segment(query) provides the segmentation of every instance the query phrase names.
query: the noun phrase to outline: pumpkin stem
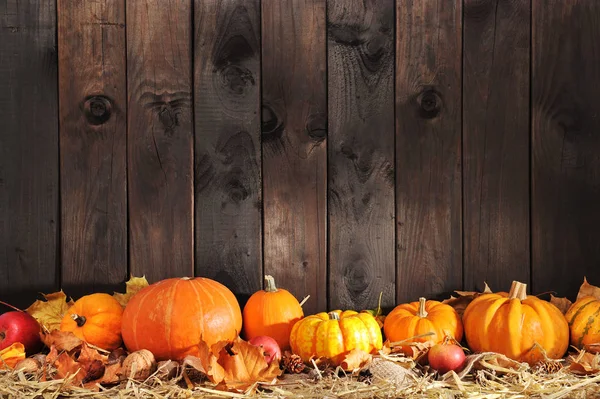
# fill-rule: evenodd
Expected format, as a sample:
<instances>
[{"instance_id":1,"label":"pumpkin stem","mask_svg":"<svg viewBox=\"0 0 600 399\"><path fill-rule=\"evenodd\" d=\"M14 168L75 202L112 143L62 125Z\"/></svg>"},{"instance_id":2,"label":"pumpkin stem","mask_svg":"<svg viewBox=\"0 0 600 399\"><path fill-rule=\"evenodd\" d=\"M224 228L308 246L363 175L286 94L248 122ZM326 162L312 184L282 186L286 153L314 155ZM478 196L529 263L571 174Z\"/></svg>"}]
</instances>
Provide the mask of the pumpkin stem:
<instances>
[{"instance_id":1,"label":"pumpkin stem","mask_svg":"<svg viewBox=\"0 0 600 399\"><path fill-rule=\"evenodd\" d=\"M423 318L427 317L428 314L426 310L425 311L426 298L422 297L420 298L419 299L419 307L418 311L417 316Z\"/></svg>"},{"instance_id":2,"label":"pumpkin stem","mask_svg":"<svg viewBox=\"0 0 600 399\"><path fill-rule=\"evenodd\" d=\"M526 288L527 290L527 284L516 281L513 281L509 293L509 299L514 299L525 300L527 297Z\"/></svg>"},{"instance_id":3,"label":"pumpkin stem","mask_svg":"<svg viewBox=\"0 0 600 399\"><path fill-rule=\"evenodd\" d=\"M268 292L275 292L277 291L277 287L276 287L274 278L270 275L265 275L265 285L266 283L265 291Z\"/></svg>"},{"instance_id":4,"label":"pumpkin stem","mask_svg":"<svg viewBox=\"0 0 600 399\"><path fill-rule=\"evenodd\" d=\"M330 312L328 313L329 319L330 320L340 320L339 315L337 312Z\"/></svg>"},{"instance_id":5,"label":"pumpkin stem","mask_svg":"<svg viewBox=\"0 0 600 399\"><path fill-rule=\"evenodd\" d=\"M72 314L71 317L76 323L78 327L82 327L85 323L86 322L86 318L83 316L78 315L76 314Z\"/></svg>"}]
</instances>

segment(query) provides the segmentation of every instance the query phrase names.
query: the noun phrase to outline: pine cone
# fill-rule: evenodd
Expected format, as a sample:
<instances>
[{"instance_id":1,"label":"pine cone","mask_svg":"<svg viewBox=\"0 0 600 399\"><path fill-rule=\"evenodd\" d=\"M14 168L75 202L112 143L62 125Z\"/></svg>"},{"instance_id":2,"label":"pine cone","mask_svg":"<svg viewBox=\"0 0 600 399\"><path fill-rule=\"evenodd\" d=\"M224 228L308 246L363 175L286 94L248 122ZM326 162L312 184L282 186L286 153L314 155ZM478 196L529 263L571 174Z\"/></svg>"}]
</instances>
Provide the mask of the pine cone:
<instances>
[{"instance_id":1,"label":"pine cone","mask_svg":"<svg viewBox=\"0 0 600 399\"><path fill-rule=\"evenodd\" d=\"M539 362L533 367L534 371L543 372L543 373L552 374L557 372L561 370L564 366L563 362L557 361L548 360L546 361L541 361Z\"/></svg>"},{"instance_id":2,"label":"pine cone","mask_svg":"<svg viewBox=\"0 0 600 399\"><path fill-rule=\"evenodd\" d=\"M283 357L284 370L290 373L294 374L298 374L303 372L305 368L305 364L299 356L295 354L291 354L291 355Z\"/></svg>"}]
</instances>

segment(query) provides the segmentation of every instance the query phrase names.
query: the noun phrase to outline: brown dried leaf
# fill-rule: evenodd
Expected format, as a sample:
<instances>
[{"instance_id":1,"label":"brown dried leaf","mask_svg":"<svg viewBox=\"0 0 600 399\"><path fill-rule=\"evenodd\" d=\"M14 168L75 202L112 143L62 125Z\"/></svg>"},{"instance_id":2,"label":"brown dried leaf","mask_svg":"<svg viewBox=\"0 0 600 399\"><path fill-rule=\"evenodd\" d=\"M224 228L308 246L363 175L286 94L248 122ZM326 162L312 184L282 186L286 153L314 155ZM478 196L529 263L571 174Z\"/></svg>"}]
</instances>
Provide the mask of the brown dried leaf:
<instances>
[{"instance_id":1,"label":"brown dried leaf","mask_svg":"<svg viewBox=\"0 0 600 399\"><path fill-rule=\"evenodd\" d=\"M238 337L235 341L225 347L220 351L218 363L222 365L225 373L224 382L228 388L238 390L247 388L256 382L273 382L282 372L277 361L268 365L260 348L249 343Z\"/></svg>"},{"instance_id":2,"label":"brown dried leaf","mask_svg":"<svg viewBox=\"0 0 600 399\"><path fill-rule=\"evenodd\" d=\"M590 344L585 344L583 349L587 352L591 353L596 354L600 353L600 343L594 343Z\"/></svg>"},{"instance_id":3,"label":"brown dried leaf","mask_svg":"<svg viewBox=\"0 0 600 399\"><path fill-rule=\"evenodd\" d=\"M107 364L111 365L117 363L122 364L125 359L127 356L127 352L122 348L118 348L112 351L111 351L109 355L108 356Z\"/></svg>"},{"instance_id":4,"label":"brown dried leaf","mask_svg":"<svg viewBox=\"0 0 600 399\"><path fill-rule=\"evenodd\" d=\"M126 293L125 294L115 292L113 296L124 308L131 298L138 292L145 287L149 285L147 280L146 280L145 276L137 277L132 276L126 283Z\"/></svg>"},{"instance_id":5,"label":"brown dried leaf","mask_svg":"<svg viewBox=\"0 0 600 399\"><path fill-rule=\"evenodd\" d=\"M86 343L83 343L81 350L77 359L77 361L81 363L84 362L91 362L96 360L102 363L106 363L108 360L108 356L101 353L95 349L91 347Z\"/></svg>"},{"instance_id":6,"label":"brown dried leaf","mask_svg":"<svg viewBox=\"0 0 600 399\"><path fill-rule=\"evenodd\" d=\"M557 307L564 315L573 303L567 298L562 298L556 297L552 294L550 294L550 303L551 303Z\"/></svg>"},{"instance_id":7,"label":"brown dried leaf","mask_svg":"<svg viewBox=\"0 0 600 399\"><path fill-rule=\"evenodd\" d=\"M458 314L462 317L464 311L471 301L483 294L492 293L492 291L486 283L484 283L485 285L483 292L467 291L454 291L458 296L452 296L448 299L442 301L442 302L451 306L456 310Z\"/></svg>"},{"instance_id":8,"label":"brown dried leaf","mask_svg":"<svg viewBox=\"0 0 600 399\"><path fill-rule=\"evenodd\" d=\"M518 372L529 367L526 363L522 363L511 359L502 354L491 352L484 352L486 353L477 354L478 358L474 365L475 369L489 369L493 370L497 373L505 373Z\"/></svg>"},{"instance_id":9,"label":"brown dried leaf","mask_svg":"<svg viewBox=\"0 0 600 399\"><path fill-rule=\"evenodd\" d=\"M354 371L362 368L366 365L372 361L372 355L362 350L357 349L353 349L345 355L340 364L341 368L346 371Z\"/></svg>"},{"instance_id":10,"label":"brown dried leaf","mask_svg":"<svg viewBox=\"0 0 600 399\"><path fill-rule=\"evenodd\" d=\"M42 333L41 338L45 345L50 348L55 347L57 351L65 351L70 352L79 347L83 344L83 341L74 335L72 332L68 331L53 330L52 332L48 333Z\"/></svg>"},{"instance_id":11,"label":"brown dried leaf","mask_svg":"<svg viewBox=\"0 0 600 399\"><path fill-rule=\"evenodd\" d=\"M109 365L105 367L104 373L102 377L97 383L108 385L109 384L114 384L118 383L121 379L122 371L122 365L118 362Z\"/></svg>"},{"instance_id":12,"label":"brown dried leaf","mask_svg":"<svg viewBox=\"0 0 600 399\"><path fill-rule=\"evenodd\" d=\"M83 362L78 362L82 367L83 371L85 372L85 376L82 381L83 384L102 378L105 372L105 366L103 362L99 360L90 360Z\"/></svg>"},{"instance_id":13,"label":"brown dried leaf","mask_svg":"<svg viewBox=\"0 0 600 399\"><path fill-rule=\"evenodd\" d=\"M568 361L570 362L569 369L573 372L577 374L587 375L591 374L595 374L600 372L600 355L581 351L575 356L573 355L569 356Z\"/></svg>"},{"instance_id":14,"label":"brown dried leaf","mask_svg":"<svg viewBox=\"0 0 600 399\"><path fill-rule=\"evenodd\" d=\"M217 343L213 345L211 350L205 342L201 341L199 345L199 352L198 357L192 356L188 356L184 358L183 365L184 367L188 365L201 372L207 375L212 382L216 384L222 382L225 376L223 366L218 363L218 358L217 356L222 347L223 347L228 343L224 342Z\"/></svg>"},{"instance_id":15,"label":"brown dried leaf","mask_svg":"<svg viewBox=\"0 0 600 399\"><path fill-rule=\"evenodd\" d=\"M83 367L70 357L67 352L62 352L54 362L53 364L56 369L56 378L66 378L70 376L75 375L73 382L77 384L82 382L86 376L85 370L83 370Z\"/></svg>"},{"instance_id":16,"label":"brown dried leaf","mask_svg":"<svg viewBox=\"0 0 600 399\"><path fill-rule=\"evenodd\" d=\"M25 349L23 344L19 342L16 342L11 345L7 347L0 351L0 369L10 368L14 368L17 363L18 363L26 358Z\"/></svg>"},{"instance_id":17,"label":"brown dried leaf","mask_svg":"<svg viewBox=\"0 0 600 399\"><path fill-rule=\"evenodd\" d=\"M576 299L579 299L586 296L591 296L597 298L595 299L600 299L600 288L593 285L589 284L586 278L587 277L584 277L584 281L581 286Z\"/></svg>"},{"instance_id":18,"label":"brown dried leaf","mask_svg":"<svg viewBox=\"0 0 600 399\"><path fill-rule=\"evenodd\" d=\"M46 301L36 300L26 311L38 321L42 327L44 331L50 332L59 329L62 320L66 312L74 303L72 299L67 300L67 297L62 290L61 291L46 295L42 294L45 300Z\"/></svg>"}]
</instances>

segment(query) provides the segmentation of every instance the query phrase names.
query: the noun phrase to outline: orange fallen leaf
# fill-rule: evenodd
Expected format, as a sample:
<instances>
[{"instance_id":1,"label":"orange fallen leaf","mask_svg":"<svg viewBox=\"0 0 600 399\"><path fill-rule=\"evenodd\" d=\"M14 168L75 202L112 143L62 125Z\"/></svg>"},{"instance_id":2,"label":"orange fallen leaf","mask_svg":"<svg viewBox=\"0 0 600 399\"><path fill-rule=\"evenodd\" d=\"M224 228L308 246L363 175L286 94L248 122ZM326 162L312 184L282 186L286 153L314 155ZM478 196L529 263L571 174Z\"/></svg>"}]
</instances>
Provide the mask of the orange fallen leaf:
<instances>
[{"instance_id":1,"label":"orange fallen leaf","mask_svg":"<svg viewBox=\"0 0 600 399\"><path fill-rule=\"evenodd\" d=\"M20 342L16 342L11 345L3 349L0 353L0 369L10 368L14 368L16 364L22 360L26 357L24 345Z\"/></svg>"},{"instance_id":2,"label":"orange fallen leaf","mask_svg":"<svg viewBox=\"0 0 600 399\"><path fill-rule=\"evenodd\" d=\"M91 347L85 342L82 345L81 350L77 359L78 362L90 362L96 360L100 361L102 363L106 363L108 360L108 356L102 354L97 350Z\"/></svg>"},{"instance_id":3,"label":"orange fallen leaf","mask_svg":"<svg viewBox=\"0 0 600 399\"><path fill-rule=\"evenodd\" d=\"M97 383L104 384L114 384L118 383L121 379L122 373L122 365L119 363L113 363L105 367L104 373L102 377Z\"/></svg>"},{"instance_id":4,"label":"orange fallen leaf","mask_svg":"<svg viewBox=\"0 0 600 399\"><path fill-rule=\"evenodd\" d=\"M585 351L581 351L576 355L571 355L568 357L569 365L569 369L576 374L586 375L593 374L600 372L600 355L591 353Z\"/></svg>"},{"instance_id":5,"label":"orange fallen leaf","mask_svg":"<svg viewBox=\"0 0 600 399\"><path fill-rule=\"evenodd\" d=\"M567 298L562 298L556 297L552 294L550 294L550 303L551 303L557 307L564 315L573 303Z\"/></svg>"},{"instance_id":6,"label":"orange fallen leaf","mask_svg":"<svg viewBox=\"0 0 600 399\"><path fill-rule=\"evenodd\" d=\"M588 296L592 296L596 298L596 299L600 299L600 288L593 285L589 284L586 278L587 277L584 277L584 281L581 286L576 299L580 299L583 297Z\"/></svg>"},{"instance_id":7,"label":"orange fallen leaf","mask_svg":"<svg viewBox=\"0 0 600 399\"><path fill-rule=\"evenodd\" d=\"M279 367L279 363L275 361L268 365L260 348L249 343L239 337L221 350L219 354L219 362L223 367L225 375L224 381L229 388L244 389L256 382L272 382L283 372Z\"/></svg>"},{"instance_id":8,"label":"orange fallen leaf","mask_svg":"<svg viewBox=\"0 0 600 399\"><path fill-rule=\"evenodd\" d=\"M44 331L49 332L60 329L61 322L66 312L74 303L72 299L67 299L67 297L61 289L61 291L46 295L47 294L42 294L45 300L46 301L36 300L26 311L38 321L42 327Z\"/></svg>"},{"instance_id":9,"label":"orange fallen leaf","mask_svg":"<svg viewBox=\"0 0 600 399\"><path fill-rule=\"evenodd\" d=\"M41 338L45 345L50 348L55 347L57 351L65 351L70 352L80 347L83 343L83 341L74 335L72 332L68 331L53 330L52 332L48 333L42 333Z\"/></svg>"},{"instance_id":10,"label":"orange fallen leaf","mask_svg":"<svg viewBox=\"0 0 600 399\"><path fill-rule=\"evenodd\" d=\"M85 370L83 370L83 367L79 364L66 352L62 352L54 362L54 366L56 369L56 378L66 378L75 375L72 382L78 384L82 382L86 376Z\"/></svg>"},{"instance_id":11,"label":"orange fallen leaf","mask_svg":"<svg viewBox=\"0 0 600 399\"><path fill-rule=\"evenodd\" d=\"M343 370L348 371L354 371L362 368L372 360L372 355L362 350L358 349L353 349L344 356L342 360L340 365Z\"/></svg>"},{"instance_id":12,"label":"orange fallen leaf","mask_svg":"<svg viewBox=\"0 0 600 399\"><path fill-rule=\"evenodd\" d=\"M484 283L484 289L482 292L468 291L454 291L459 296L452 296L449 298L442 301L442 303L448 304L454 308L461 317L469 303L479 296L488 293L492 293L492 291L486 283Z\"/></svg>"},{"instance_id":13,"label":"orange fallen leaf","mask_svg":"<svg viewBox=\"0 0 600 399\"><path fill-rule=\"evenodd\" d=\"M131 298L138 292L145 287L149 285L147 280L146 280L145 276L137 277L131 276L129 280L126 283L126 293L119 293L115 292L113 296L124 308Z\"/></svg>"}]
</instances>

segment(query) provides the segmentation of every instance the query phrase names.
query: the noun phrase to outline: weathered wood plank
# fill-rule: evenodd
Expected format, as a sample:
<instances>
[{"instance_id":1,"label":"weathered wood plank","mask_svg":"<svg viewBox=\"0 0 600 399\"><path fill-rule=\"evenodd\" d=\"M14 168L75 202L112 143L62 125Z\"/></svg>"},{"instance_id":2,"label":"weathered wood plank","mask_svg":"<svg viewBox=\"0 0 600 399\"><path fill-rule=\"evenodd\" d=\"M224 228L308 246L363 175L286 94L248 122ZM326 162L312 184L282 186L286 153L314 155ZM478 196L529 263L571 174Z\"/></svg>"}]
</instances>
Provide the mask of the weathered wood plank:
<instances>
[{"instance_id":1,"label":"weathered wood plank","mask_svg":"<svg viewBox=\"0 0 600 399\"><path fill-rule=\"evenodd\" d=\"M464 5L463 122L464 250L464 281L466 290L483 289L484 280L495 290L508 290L512 280L530 283L529 168L529 100L530 0L524 0L465 0Z\"/></svg>"},{"instance_id":2,"label":"weathered wood plank","mask_svg":"<svg viewBox=\"0 0 600 399\"><path fill-rule=\"evenodd\" d=\"M326 197L327 193L326 104L326 25L325 0L262 0L262 78L263 98L262 111L264 230L264 254L265 272L274 276L279 286L288 289L300 299L306 295L312 295L304 307L306 313L327 309L326 264Z\"/></svg>"},{"instance_id":3,"label":"weathered wood plank","mask_svg":"<svg viewBox=\"0 0 600 399\"><path fill-rule=\"evenodd\" d=\"M58 261L59 201L59 171L57 84L56 21L56 6L54 1L28 1L6 0L0 6L0 118L2 124L0 136L0 299L10 302L17 306L29 306L39 292L50 292L58 287L57 265Z\"/></svg>"},{"instance_id":4,"label":"weathered wood plank","mask_svg":"<svg viewBox=\"0 0 600 399\"><path fill-rule=\"evenodd\" d=\"M112 291L127 278L127 256L126 105L125 5L123 0L103 0L92 2L77 2L58 0L58 21L60 142L62 261L61 277L63 290L76 297L91 292Z\"/></svg>"},{"instance_id":5,"label":"weathered wood plank","mask_svg":"<svg viewBox=\"0 0 600 399\"><path fill-rule=\"evenodd\" d=\"M532 54L532 275L533 291L540 292L555 290L574 299L585 275L592 284L600 284L600 213L597 208L600 203L600 117L597 104L597 89L600 85L600 4L596 1L576 0L565 2L553 2L534 0L532 4L533 21Z\"/></svg>"},{"instance_id":6,"label":"weathered wood plank","mask_svg":"<svg viewBox=\"0 0 600 399\"><path fill-rule=\"evenodd\" d=\"M166 2L158 0L139 0L126 2L127 28L128 129L128 176L130 231L130 271L136 275L145 275L151 281L176 276L190 276L194 273L193 226L193 129L191 105L192 80L191 73L191 0L177 0Z\"/></svg>"},{"instance_id":7,"label":"weathered wood plank","mask_svg":"<svg viewBox=\"0 0 600 399\"><path fill-rule=\"evenodd\" d=\"M194 95L195 103L195 162L196 274L213 278L225 284L240 297L247 297L262 287L262 213L260 123L260 3L256 0L220 0L207 2L195 0L195 13Z\"/></svg>"},{"instance_id":8,"label":"weathered wood plank","mask_svg":"<svg viewBox=\"0 0 600 399\"><path fill-rule=\"evenodd\" d=\"M331 294L329 302L329 309L364 309L377 307L379 293L383 291L382 306L395 306L395 274L394 111L394 0L356 0L343 2L328 0L328 116L329 188L330 272L329 285Z\"/></svg>"},{"instance_id":9,"label":"weathered wood plank","mask_svg":"<svg viewBox=\"0 0 600 399\"><path fill-rule=\"evenodd\" d=\"M414 300L421 296L431 297L462 287L461 219L461 2L449 2L445 0L397 0L396 101L396 136L397 254L397 301Z\"/></svg>"}]
</instances>

